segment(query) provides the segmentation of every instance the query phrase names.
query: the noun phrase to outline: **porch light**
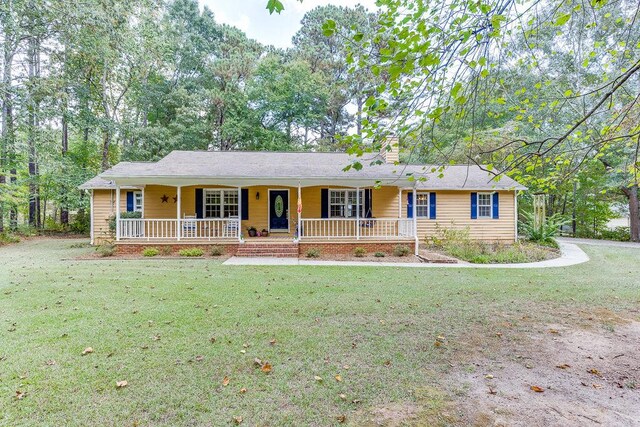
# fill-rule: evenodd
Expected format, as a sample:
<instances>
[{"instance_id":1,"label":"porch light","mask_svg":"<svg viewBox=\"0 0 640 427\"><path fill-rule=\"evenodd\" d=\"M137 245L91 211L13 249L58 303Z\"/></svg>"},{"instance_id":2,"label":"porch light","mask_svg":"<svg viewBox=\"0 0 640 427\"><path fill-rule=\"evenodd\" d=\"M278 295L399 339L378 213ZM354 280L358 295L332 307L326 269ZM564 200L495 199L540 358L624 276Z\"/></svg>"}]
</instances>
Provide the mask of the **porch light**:
<instances>
[{"instance_id":1,"label":"porch light","mask_svg":"<svg viewBox=\"0 0 640 427\"><path fill-rule=\"evenodd\" d=\"M256 200L259 200L260 196L260 193L258 192L256 192Z\"/></svg>"}]
</instances>

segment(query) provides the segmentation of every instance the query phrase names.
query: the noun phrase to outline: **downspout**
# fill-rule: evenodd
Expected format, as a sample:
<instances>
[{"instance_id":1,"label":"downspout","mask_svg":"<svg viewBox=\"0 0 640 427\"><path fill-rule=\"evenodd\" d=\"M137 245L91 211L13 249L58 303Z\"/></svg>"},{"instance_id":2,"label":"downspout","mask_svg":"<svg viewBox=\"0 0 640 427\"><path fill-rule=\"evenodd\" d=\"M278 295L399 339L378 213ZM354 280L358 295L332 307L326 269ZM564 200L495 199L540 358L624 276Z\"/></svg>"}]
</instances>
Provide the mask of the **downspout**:
<instances>
[{"instance_id":1,"label":"downspout","mask_svg":"<svg viewBox=\"0 0 640 427\"><path fill-rule=\"evenodd\" d=\"M514 234L515 238L514 242L518 242L518 201L517 196L518 198L518 190L515 190L514 195Z\"/></svg>"},{"instance_id":2,"label":"downspout","mask_svg":"<svg viewBox=\"0 0 640 427\"><path fill-rule=\"evenodd\" d=\"M94 246L94 191L95 190L91 189L90 194L90 244Z\"/></svg>"}]
</instances>

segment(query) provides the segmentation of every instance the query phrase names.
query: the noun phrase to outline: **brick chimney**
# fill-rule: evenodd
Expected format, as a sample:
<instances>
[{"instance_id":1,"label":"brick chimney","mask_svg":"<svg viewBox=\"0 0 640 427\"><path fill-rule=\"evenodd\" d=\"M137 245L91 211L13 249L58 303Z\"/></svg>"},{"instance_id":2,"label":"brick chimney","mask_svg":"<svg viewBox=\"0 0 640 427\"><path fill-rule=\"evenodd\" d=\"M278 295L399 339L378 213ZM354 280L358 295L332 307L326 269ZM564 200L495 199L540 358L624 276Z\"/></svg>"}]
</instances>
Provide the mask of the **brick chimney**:
<instances>
[{"instance_id":1,"label":"brick chimney","mask_svg":"<svg viewBox=\"0 0 640 427\"><path fill-rule=\"evenodd\" d=\"M382 144L380 155L384 159L385 163L392 164L399 162L399 138L396 136L388 136Z\"/></svg>"}]
</instances>

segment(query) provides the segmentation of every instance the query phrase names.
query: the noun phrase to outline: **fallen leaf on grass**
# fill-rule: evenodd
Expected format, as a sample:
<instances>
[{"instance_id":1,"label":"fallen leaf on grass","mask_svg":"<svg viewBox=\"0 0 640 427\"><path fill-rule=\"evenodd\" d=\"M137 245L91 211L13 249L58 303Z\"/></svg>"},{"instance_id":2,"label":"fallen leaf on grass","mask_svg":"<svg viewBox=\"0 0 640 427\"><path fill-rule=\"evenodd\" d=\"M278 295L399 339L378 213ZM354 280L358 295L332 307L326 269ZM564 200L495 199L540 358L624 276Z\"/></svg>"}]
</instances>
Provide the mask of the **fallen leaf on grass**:
<instances>
[{"instance_id":1,"label":"fallen leaf on grass","mask_svg":"<svg viewBox=\"0 0 640 427\"><path fill-rule=\"evenodd\" d=\"M341 375L337 374L339 375L335 375L335 378L337 382L342 382L342 378Z\"/></svg>"},{"instance_id":2,"label":"fallen leaf on grass","mask_svg":"<svg viewBox=\"0 0 640 427\"><path fill-rule=\"evenodd\" d=\"M94 351L92 347L88 347L84 349L82 353L83 356L89 354L93 353Z\"/></svg>"},{"instance_id":3,"label":"fallen leaf on grass","mask_svg":"<svg viewBox=\"0 0 640 427\"><path fill-rule=\"evenodd\" d=\"M272 371L272 365L267 362L266 362L262 365L261 370L261 371L268 374L269 373Z\"/></svg>"},{"instance_id":4,"label":"fallen leaf on grass","mask_svg":"<svg viewBox=\"0 0 640 427\"><path fill-rule=\"evenodd\" d=\"M493 379L494 377L493 375L489 374L485 375L485 378L488 379Z\"/></svg>"},{"instance_id":5,"label":"fallen leaf on grass","mask_svg":"<svg viewBox=\"0 0 640 427\"><path fill-rule=\"evenodd\" d=\"M222 385L226 387L229 384L230 380L228 376L226 376L223 378Z\"/></svg>"},{"instance_id":6,"label":"fallen leaf on grass","mask_svg":"<svg viewBox=\"0 0 640 427\"><path fill-rule=\"evenodd\" d=\"M209 340L212 344L216 342L216 338L215 337L211 337Z\"/></svg>"},{"instance_id":7,"label":"fallen leaf on grass","mask_svg":"<svg viewBox=\"0 0 640 427\"><path fill-rule=\"evenodd\" d=\"M346 416L344 415L340 415L336 417L338 422L341 423L345 423L346 421Z\"/></svg>"},{"instance_id":8,"label":"fallen leaf on grass","mask_svg":"<svg viewBox=\"0 0 640 427\"><path fill-rule=\"evenodd\" d=\"M271 345L275 345L276 343L276 339L271 339L273 340L270 340L269 344Z\"/></svg>"},{"instance_id":9,"label":"fallen leaf on grass","mask_svg":"<svg viewBox=\"0 0 640 427\"><path fill-rule=\"evenodd\" d=\"M535 392L540 393L544 392L544 389L541 387L535 385L531 385L533 386L529 386L531 387L529 388Z\"/></svg>"},{"instance_id":10,"label":"fallen leaf on grass","mask_svg":"<svg viewBox=\"0 0 640 427\"><path fill-rule=\"evenodd\" d=\"M243 417L239 416L235 416L234 418L233 416L233 422L237 425L241 424L243 421Z\"/></svg>"},{"instance_id":11,"label":"fallen leaf on grass","mask_svg":"<svg viewBox=\"0 0 640 427\"><path fill-rule=\"evenodd\" d=\"M346 400L347 398L348 397L344 394L340 394L339 396L342 400Z\"/></svg>"},{"instance_id":12,"label":"fallen leaf on grass","mask_svg":"<svg viewBox=\"0 0 640 427\"><path fill-rule=\"evenodd\" d=\"M571 367L570 365L566 364L560 364L562 365L557 365L556 368L563 369L567 369Z\"/></svg>"},{"instance_id":13,"label":"fallen leaf on grass","mask_svg":"<svg viewBox=\"0 0 640 427\"><path fill-rule=\"evenodd\" d=\"M47 366L51 366L56 365L56 361L52 359L51 360L47 360L45 363Z\"/></svg>"},{"instance_id":14,"label":"fallen leaf on grass","mask_svg":"<svg viewBox=\"0 0 640 427\"><path fill-rule=\"evenodd\" d=\"M204 357L201 355L199 355L195 357L195 361L200 362L204 360Z\"/></svg>"},{"instance_id":15,"label":"fallen leaf on grass","mask_svg":"<svg viewBox=\"0 0 640 427\"><path fill-rule=\"evenodd\" d=\"M550 328L549 333L554 334L559 334L559 331L555 329L551 329Z\"/></svg>"},{"instance_id":16,"label":"fallen leaf on grass","mask_svg":"<svg viewBox=\"0 0 640 427\"><path fill-rule=\"evenodd\" d=\"M497 394L497 391L493 389L490 387L489 386L488 394L494 395Z\"/></svg>"},{"instance_id":17,"label":"fallen leaf on grass","mask_svg":"<svg viewBox=\"0 0 640 427\"><path fill-rule=\"evenodd\" d=\"M594 368L587 370L587 372L597 376L601 376L600 372L596 369Z\"/></svg>"},{"instance_id":18,"label":"fallen leaf on grass","mask_svg":"<svg viewBox=\"0 0 640 427\"><path fill-rule=\"evenodd\" d=\"M117 381L116 384L116 388L123 388L128 386L128 382L125 380L121 381Z\"/></svg>"},{"instance_id":19,"label":"fallen leaf on grass","mask_svg":"<svg viewBox=\"0 0 640 427\"><path fill-rule=\"evenodd\" d=\"M318 382L322 382L323 380L322 378L318 376L314 376L314 380Z\"/></svg>"},{"instance_id":20,"label":"fallen leaf on grass","mask_svg":"<svg viewBox=\"0 0 640 427\"><path fill-rule=\"evenodd\" d=\"M239 392L241 393L239 394L245 394L247 391L247 389L243 387L244 388L241 388Z\"/></svg>"},{"instance_id":21,"label":"fallen leaf on grass","mask_svg":"<svg viewBox=\"0 0 640 427\"><path fill-rule=\"evenodd\" d=\"M18 400L22 400L28 394L25 392L17 390L15 395L14 398Z\"/></svg>"}]
</instances>

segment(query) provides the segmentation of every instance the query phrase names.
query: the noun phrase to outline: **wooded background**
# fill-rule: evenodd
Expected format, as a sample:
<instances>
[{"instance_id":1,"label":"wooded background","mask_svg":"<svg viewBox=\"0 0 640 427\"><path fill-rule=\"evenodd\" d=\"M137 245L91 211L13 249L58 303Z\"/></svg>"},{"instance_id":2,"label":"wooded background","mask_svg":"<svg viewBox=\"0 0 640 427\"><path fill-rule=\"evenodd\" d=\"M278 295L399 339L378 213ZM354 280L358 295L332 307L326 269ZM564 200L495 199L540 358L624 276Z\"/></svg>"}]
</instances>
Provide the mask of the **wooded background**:
<instances>
[{"instance_id":1,"label":"wooded background","mask_svg":"<svg viewBox=\"0 0 640 427\"><path fill-rule=\"evenodd\" d=\"M540 191L547 193L548 213L560 212L573 219L572 229L577 236L607 236L606 221L630 208L637 228L640 43L637 1L593 1L589 3L554 0L528 2L451 0L445 1L385 0L374 14L362 8L319 7L306 14L290 49L277 49L252 40L236 28L217 23L214 14L193 0L85 0L4 0L0 5L1 80L0 199L0 233L38 229L86 231L88 198L76 186L121 160L156 160L176 149L344 151L357 154L376 149L389 132L401 136L404 161L437 164L481 164L490 173L507 173L532 190L521 198L521 209L530 209L530 194ZM288 19L283 9L271 18Z\"/></svg>"}]
</instances>

